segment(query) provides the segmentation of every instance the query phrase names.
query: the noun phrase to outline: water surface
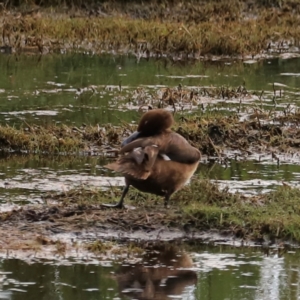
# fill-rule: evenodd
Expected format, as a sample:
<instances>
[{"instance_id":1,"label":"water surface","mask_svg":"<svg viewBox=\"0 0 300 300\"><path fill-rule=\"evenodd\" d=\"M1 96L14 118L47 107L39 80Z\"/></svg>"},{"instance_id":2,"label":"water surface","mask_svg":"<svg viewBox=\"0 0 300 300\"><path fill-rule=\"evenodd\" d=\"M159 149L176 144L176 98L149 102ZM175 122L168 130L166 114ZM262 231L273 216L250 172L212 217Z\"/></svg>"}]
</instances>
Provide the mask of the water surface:
<instances>
[{"instance_id":1,"label":"water surface","mask_svg":"<svg viewBox=\"0 0 300 300\"><path fill-rule=\"evenodd\" d=\"M69 300L78 299L158 299L178 299L217 300L224 299L239 300L243 299L263 300L267 299L278 300L288 299L295 300L300 296L299 281L299 251L285 253L281 256L275 249L271 250L268 256L256 248L234 248L220 245L215 247L205 246L198 246L184 250L168 246L164 249L159 248L149 253L149 249L140 259L131 259L122 262L114 261L102 261L95 257L91 257L84 260L77 259L71 260L49 261L30 258L26 261L10 258L0 260L0 266L1 286L0 299L47 299L51 300L60 299Z\"/></svg>"},{"instance_id":2,"label":"water surface","mask_svg":"<svg viewBox=\"0 0 300 300\"><path fill-rule=\"evenodd\" d=\"M270 60L260 61L253 64L246 64L240 61L226 62L222 61L212 62L201 62L175 63L168 60L142 60L138 62L132 57L104 56L92 56L80 54L67 55L27 56L16 56L0 55L0 67L2 71L0 75L0 124L21 124L25 121L29 123L44 124L60 122L79 125L83 123L92 124L112 123L117 124L122 120L130 121L138 119L137 106L132 104L137 88L146 90L139 97L155 94L157 89L168 87L176 87L180 84L184 88L219 87L223 86L236 88L243 85L250 91L264 92L262 100L267 107L275 106L272 101L274 92L273 87L274 83L278 94L282 89L282 97L277 97L277 105L283 107L291 101L297 105L299 98L299 91L300 77L298 72L300 65L300 58L286 59L279 58ZM230 102L221 98L216 100L219 108L231 109ZM235 99L234 103L239 103L239 99Z\"/></svg>"}]
</instances>

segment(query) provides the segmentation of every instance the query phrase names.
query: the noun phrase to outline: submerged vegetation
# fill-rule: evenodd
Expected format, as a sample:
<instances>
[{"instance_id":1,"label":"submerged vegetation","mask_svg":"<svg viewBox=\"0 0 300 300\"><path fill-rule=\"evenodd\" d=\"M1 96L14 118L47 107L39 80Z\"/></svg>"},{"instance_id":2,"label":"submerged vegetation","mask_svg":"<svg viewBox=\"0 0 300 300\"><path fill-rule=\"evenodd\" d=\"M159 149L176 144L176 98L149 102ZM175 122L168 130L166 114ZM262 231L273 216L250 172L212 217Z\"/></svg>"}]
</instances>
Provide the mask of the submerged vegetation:
<instances>
[{"instance_id":1,"label":"submerged vegetation","mask_svg":"<svg viewBox=\"0 0 300 300\"><path fill-rule=\"evenodd\" d=\"M300 7L299 1L242 1L238 0L222 1L151 1L146 3L141 1L86 2L76 1L37 1L43 6L36 6L35 1L15 2L8 1L2 6L0 31L2 31L2 52L24 52L41 53L73 51L83 51L91 53L111 52L132 53L139 58L152 56L159 57L168 55L174 59L196 58L197 59L213 55L224 56L237 56L241 57L278 53L289 51L298 52L300 27L298 14Z\"/></svg>"}]
</instances>

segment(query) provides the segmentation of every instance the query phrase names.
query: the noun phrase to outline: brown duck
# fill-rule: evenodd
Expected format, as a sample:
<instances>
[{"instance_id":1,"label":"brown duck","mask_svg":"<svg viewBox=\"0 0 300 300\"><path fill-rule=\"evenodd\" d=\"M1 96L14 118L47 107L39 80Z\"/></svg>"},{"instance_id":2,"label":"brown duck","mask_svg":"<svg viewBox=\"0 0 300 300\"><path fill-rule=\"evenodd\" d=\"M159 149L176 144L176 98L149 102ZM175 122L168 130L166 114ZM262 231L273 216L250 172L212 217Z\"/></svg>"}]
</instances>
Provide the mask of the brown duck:
<instances>
[{"instance_id":1,"label":"brown duck","mask_svg":"<svg viewBox=\"0 0 300 300\"><path fill-rule=\"evenodd\" d=\"M113 205L109 204L101 204L107 207L123 208L124 199L131 185L141 191L163 196L165 197L165 206L167 206L170 196L184 186L191 177L197 168L201 155L199 150L189 144L185 138L170 129L174 122L173 116L170 112L160 109L155 109L147 112L143 115L139 123L137 131L125 140L120 151L121 156L116 162L106 165L105 167L121 173L125 176L125 183L126 185L120 200L117 204Z\"/></svg>"}]
</instances>

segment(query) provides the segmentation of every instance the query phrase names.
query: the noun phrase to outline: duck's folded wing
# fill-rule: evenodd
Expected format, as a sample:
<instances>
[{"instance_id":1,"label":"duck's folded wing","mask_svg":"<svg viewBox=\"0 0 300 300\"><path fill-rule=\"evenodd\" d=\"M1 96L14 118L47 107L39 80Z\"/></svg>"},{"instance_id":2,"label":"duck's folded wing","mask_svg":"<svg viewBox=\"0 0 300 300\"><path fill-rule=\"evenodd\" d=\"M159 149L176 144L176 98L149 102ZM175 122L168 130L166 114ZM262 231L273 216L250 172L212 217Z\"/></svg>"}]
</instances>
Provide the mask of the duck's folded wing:
<instances>
[{"instance_id":1,"label":"duck's folded wing","mask_svg":"<svg viewBox=\"0 0 300 300\"><path fill-rule=\"evenodd\" d=\"M168 132L163 134L157 135L151 137L147 137L139 138L129 143L121 148L120 154L123 154L132 151L137 148L140 147L144 148L153 145L157 146L161 155L166 154L169 158L169 159L176 162L183 163L192 164L200 160L201 156L200 151L191 145L189 143L184 137L174 132Z\"/></svg>"},{"instance_id":2,"label":"duck's folded wing","mask_svg":"<svg viewBox=\"0 0 300 300\"><path fill-rule=\"evenodd\" d=\"M139 148L139 147L144 148L148 146L152 146L154 143L152 138L150 137L146 137L148 138L139 138L125 145L120 149L119 153L122 154L133 151L134 149Z\"/></svg>"}]
</instances>

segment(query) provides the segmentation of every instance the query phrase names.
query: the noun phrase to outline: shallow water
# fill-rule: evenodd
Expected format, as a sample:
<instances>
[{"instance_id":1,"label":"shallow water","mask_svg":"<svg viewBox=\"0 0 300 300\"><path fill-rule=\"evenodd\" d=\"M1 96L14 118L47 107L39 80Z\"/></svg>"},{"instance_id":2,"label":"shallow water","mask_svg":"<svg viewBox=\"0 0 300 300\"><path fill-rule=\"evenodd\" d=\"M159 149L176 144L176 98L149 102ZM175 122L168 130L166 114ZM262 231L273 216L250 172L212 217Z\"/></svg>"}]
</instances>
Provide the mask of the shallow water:
<instances>
[{"instance_id":1,"label":"shallow water","mask_svg":"<svg viewBox=\"0 0 300 300\"><path fill-rule=\"evenodd\" d=\"M29 123L43 124L60 122L79 125L83 123L92 124L112 123L117 124L122 120L130 121L139 118L136 109L140 106L135 104L136 89L139 88L138 97L142 98L155 93L154 88L175 87L181 84L183 88L217 87L226 86L236 88L244 84L248 90L264 91L263 104L269 107L273 107L273 83L277 92L282 91L282 97L277 97L277 107L284 107L288 103L298 101L300 77L298 72L300 65L300 58L286 59L276 59L261 61L251 64L244 63L240 61L234 62L215 61L215 62L176 63L166 60L142 60L137 62L135 58L111 56L92 56L80 54L71 55L23 56L0 55L0 67L2 71L0 75L0 123L21 124L25 121ZM232 110L231 102L237 105L241 99L226 100L222 99L210 99L209 102L216 103L218 109ZM251 99L246 100L245 106L251 103Z\"/></svg>"},{"instance_id":2,"label":"shallow water","mask_svg":"<svg viewBox=\"0 0 300 300\"><path fill-rule=\"evenodd\" d=\"M0 155L0 211L10 210L12 206L14 207L26 204L31 204L44 203L43 194L51 192L64 192L77 187L100 188L108 188L111 186L124 186L124 179L119 174L115 174L102 166L107 163L107 160L92 156L62 156L16 155ZM221 188L229 187L229 192L240 192L246 195L252 195L260 193L266 193L283 184L283 182L292 186L299 186L300 172L300 164L297 160L291 161L286 156L286 160L278 165L276 161L272 160L271 155L260 159L238 160L233 159L229 161L227 166L217 163L209 163L204 159L200 165L197 172L202 174L218 183Z\"/></svg>"},{"instance_id":3,"label":"shallow water","mask_svg":"<svg viewBox=\"0 0 300 300\"><path fill-rule=\"evenodd\" d=\"M128 259L122 262L114 261L102 261L94 257L83 259L49 261L30 258L24 261L12 258L0 260L0 270L1 286L0 299L47 299L51 300L60 299L70 300L77 299L191 299L215 300L226 299L236 300L247 299L260 300L299 299L300 294L299 279L299 252L289 252L280 256L275 249L267 255L254 248L237 248L219 245L214 247L207 246L187 247L185 251L169 246L156 248L156 255L153 250L149 250L139 259Z\"/></svg>"}]
</instances>

